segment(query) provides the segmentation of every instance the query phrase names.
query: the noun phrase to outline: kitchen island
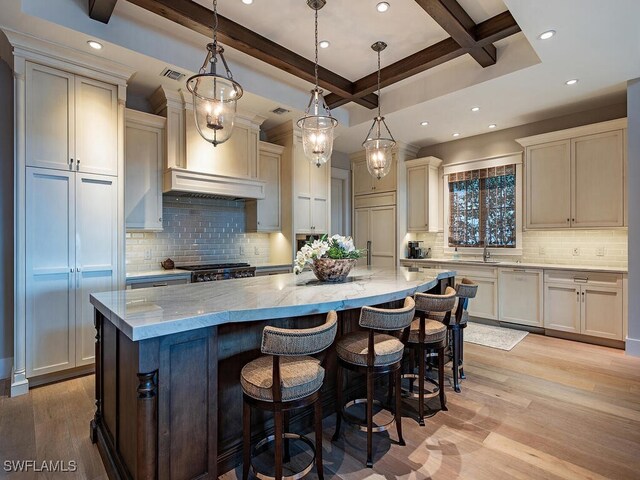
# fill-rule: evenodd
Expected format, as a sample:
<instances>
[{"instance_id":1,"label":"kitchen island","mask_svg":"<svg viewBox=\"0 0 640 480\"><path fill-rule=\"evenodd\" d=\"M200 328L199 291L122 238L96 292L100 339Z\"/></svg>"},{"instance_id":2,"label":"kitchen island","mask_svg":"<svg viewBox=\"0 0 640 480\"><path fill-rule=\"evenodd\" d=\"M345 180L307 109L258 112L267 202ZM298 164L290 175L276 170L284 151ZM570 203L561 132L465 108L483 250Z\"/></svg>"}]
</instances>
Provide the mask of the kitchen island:
<instances>
[{"instance_id":1,"label":"kitchen island","mask_svg":"<svg viewBox=\"0 0 640 480\"><path fill-rule=\"evenodd\" d=\"M395 307L415 292L440 291L453 282L454 272L449 271L396 268L357 267L345 282L336 284L321 283L309 272L194 284L100 293L90 296L96 312L96 413L91 425L91 438L98 446L110 478L158 479L213 478L239 464L242 444L242 393L239 380L241 367L260 355L261 330L268 324L288 328L307 328L323 323L327 312L335 309L339 315L339 336L356 328L360 306ZM328 374L322 392L325 415L333 412L334 377ZM257 413L253 430L260 439L271 427L271 419ZM291 417L292 430L306 426L308 412L302 411ZM335 371L335 354L331 348L327 353L327 372ZM353 382L355 391L362 386Z\"/></svg>"}]
</instances>

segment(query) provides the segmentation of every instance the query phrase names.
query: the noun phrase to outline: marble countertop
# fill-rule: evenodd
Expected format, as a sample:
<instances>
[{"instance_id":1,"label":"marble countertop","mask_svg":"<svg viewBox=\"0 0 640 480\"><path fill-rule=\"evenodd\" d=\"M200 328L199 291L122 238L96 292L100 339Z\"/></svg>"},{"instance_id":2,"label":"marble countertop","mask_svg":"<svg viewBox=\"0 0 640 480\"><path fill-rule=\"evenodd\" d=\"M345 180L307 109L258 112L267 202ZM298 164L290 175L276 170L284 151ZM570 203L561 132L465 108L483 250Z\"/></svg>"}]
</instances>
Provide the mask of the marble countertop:
<instances>
[{"instance_id":1,"label":"marble countertop","mask_svg":"<svg viewBox=\"0 0 640 480\"><path fill-rule=\"evenodd\" d=\"M492 263L484 263L480 260L458 259L433 258L421 259L410 259L406 258L401 261L427 265L431 264L435 265L440 264L455 264L484 267L528 268L577 271L586 271L616 273L627 273L628 269L624 267L616 267L588 265L578 265L556 264L516 262L510 261L499 261Z\"/></svg>"},{"instance_id":2,"label":"marble countertop","mask_svg":"<svg viewBox=\"0 0 640 480\"><path fill-rule=\"evenodd\" d=\"M346 282L335 284L317 282L312 272L304 272L300 275L290 274L225 280L220 282L210 282L98 293L91 295L91 303L120 330L131 339L135 341L221 324L300 316L361 307L401 299L418 291L426 291L434 287L440 279L452 277L454 272L432 269L414 272L405 267L391 268L355 267Z\"/></svg>"},{"instance_id":3,"label":"marble countertop","mask_svg":"<svg viewBox=\"0 0 640 480\"><path fill-rule=\"evenodd\" d=\"M278 263L264 263L262 264L257 264L253 266L255 266L257 270L279 269L281 269L288 268L293 269L293 263L286 264Z\"/></svg>"},{"instance_id":4,"label":"marble countertop","mask_svg":"<svg viewBox=\"0 0 640 480\"><path fill-rule=\"evenodd\" d=\"M160 269L138 272L126 272L126 280L142 279L159 277L168 276L190 276L192 272L188 271L177 268L169 270Z\"/></svg>"}]
</instances>

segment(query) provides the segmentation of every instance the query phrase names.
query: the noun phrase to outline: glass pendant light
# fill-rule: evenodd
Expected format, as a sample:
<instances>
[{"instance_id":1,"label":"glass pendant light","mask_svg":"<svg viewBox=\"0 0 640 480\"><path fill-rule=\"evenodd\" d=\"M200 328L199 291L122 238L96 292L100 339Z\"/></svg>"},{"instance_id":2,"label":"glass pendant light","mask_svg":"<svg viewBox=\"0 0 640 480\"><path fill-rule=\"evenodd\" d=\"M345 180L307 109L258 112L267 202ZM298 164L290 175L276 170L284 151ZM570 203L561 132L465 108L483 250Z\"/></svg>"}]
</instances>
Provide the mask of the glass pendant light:
<instances>
[{"instance_id":1,"label":"glass pendant light","mask_svg":"<svg viewBox=\"0 0 640 480\"><path fill-rule=\"evenodd\" d=\"M307 5L315 11L315 87L311 92L311 97L303 118L297 121L297 125L301 128L303 148L306 157L318 167L327 162L330 158L332 153L334 136L334 128L338 125L338 121L331 116L331 112L324 99L323 92L318 85L318 11L326 4L326 0L307 0Z\"/></svg>"},{"instance_id":2,"label":"glass pendant light","mask_svg":"<svg viewBox=\"0 0 640 480\"><path fill-rule=\"evenodd\" d=\"M367 168L370 174L379 180L388 174L391 168L392 162L392 152L396 143L384 119L381 115L380 72L380 54L387 46L386 42L379 41L370 46L378 55L378 115L374 120L365 140L362 144L366 152L366 156Z\"/></svg>"},{"instance_id":3,"label":"glass pendant light","mask_svg":"<svg viewBox=\"0 0 640 480\"><path fill-rule=\"evenodd\" d=\"M235 121L237 101L243 94L243 89L233 78L223 54L224 48L218 44L217 37L218 20L217 11L217 0L213 0L213 42L207 45L207 54L204 62L198 74L191 77L187 80L187 88L192 94L196 127L201 136L207 141L216 146L226 141L231 137ZM217 64L220 59L225 70L225 75L217 74Z\"/></svg>"}]
</instances>

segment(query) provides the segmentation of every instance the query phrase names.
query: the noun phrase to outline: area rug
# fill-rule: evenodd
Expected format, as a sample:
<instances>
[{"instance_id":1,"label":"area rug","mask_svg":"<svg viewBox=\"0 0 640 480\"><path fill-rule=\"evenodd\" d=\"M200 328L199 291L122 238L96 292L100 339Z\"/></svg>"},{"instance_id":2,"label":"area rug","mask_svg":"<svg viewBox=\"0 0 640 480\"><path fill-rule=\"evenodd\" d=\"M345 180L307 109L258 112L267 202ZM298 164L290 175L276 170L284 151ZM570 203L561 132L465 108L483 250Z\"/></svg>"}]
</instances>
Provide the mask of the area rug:
<instances>
[{"instance_id":1,"label":"area rug","mask_svg":"<svg viewBox=\"0 0 640 480\"><path fill-rule=\"evenodd\" d=\"M489 347L509 351L512 349L528 335L528 332L519 330L487 325L479 323L469 322L464 331L464 341Z\"/></svg>"}]
</instances>

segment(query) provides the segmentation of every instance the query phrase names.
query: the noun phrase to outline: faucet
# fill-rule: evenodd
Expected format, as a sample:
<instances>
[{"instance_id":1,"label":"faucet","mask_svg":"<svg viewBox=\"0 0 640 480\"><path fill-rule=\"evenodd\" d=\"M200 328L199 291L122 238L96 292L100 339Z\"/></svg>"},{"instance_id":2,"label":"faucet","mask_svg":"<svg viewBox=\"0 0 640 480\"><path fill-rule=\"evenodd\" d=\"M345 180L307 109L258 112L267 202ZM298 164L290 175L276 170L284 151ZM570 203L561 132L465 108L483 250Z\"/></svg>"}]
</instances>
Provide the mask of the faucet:
<instances>
[{"instance_id":1,"label":"faucet","mask_svg":"<svg viewBox=\"0 0 640 480\"><path fill-rule=\"evenodd\" d=\"M491 253L488 250L487 241L486 236L484 240L483 255L483 262L488 262L491 257Z\"/></svg>"}]
</instances>

